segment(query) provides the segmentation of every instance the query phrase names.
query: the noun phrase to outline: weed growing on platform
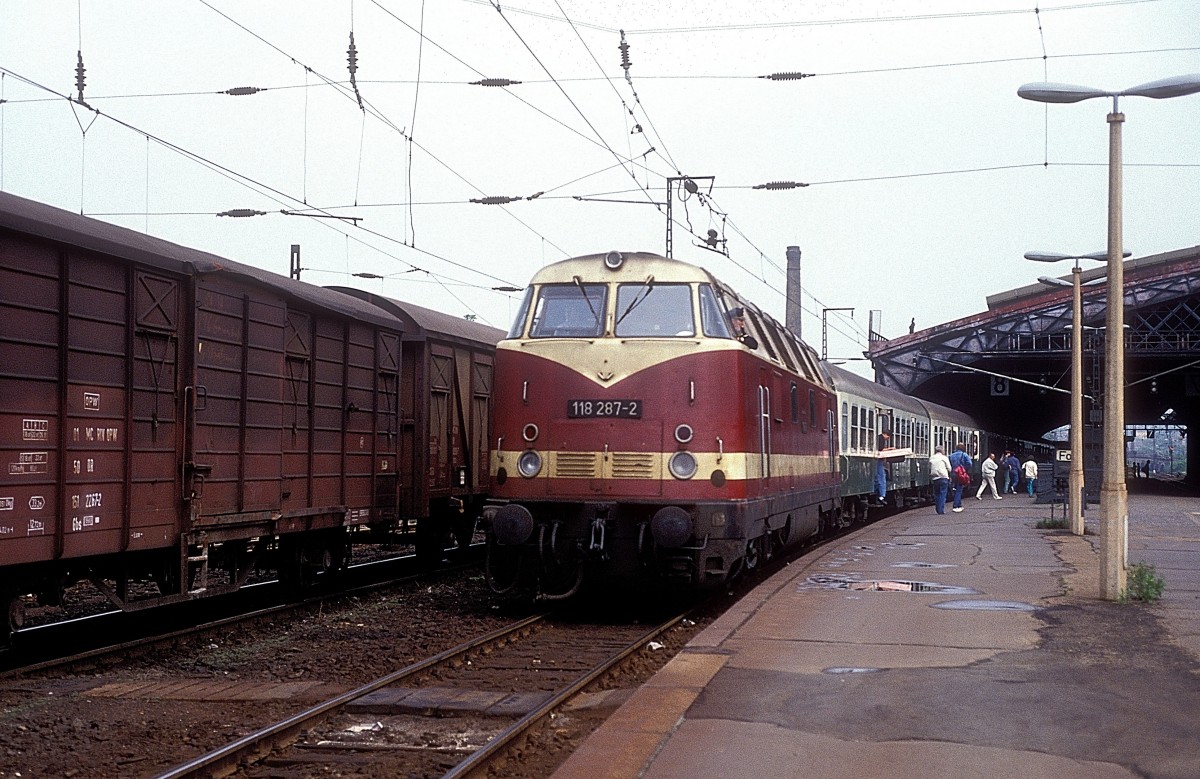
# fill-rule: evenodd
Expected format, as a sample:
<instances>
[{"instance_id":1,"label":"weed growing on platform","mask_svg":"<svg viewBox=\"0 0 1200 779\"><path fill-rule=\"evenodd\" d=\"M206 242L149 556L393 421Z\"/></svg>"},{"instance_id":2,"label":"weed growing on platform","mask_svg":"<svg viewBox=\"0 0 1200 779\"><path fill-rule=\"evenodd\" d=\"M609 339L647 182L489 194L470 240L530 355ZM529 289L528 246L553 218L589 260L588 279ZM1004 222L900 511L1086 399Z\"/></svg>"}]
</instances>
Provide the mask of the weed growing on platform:
<instances>
[{"instance_id":1,"label":"weed growing on platform","mask_svg":"<svg viewBox=\"0 0 1200 779\"><path fill-rule=\"evenodd\" d=\"M1157 575L1155 567L1141 561L1129 569L1127 576L1127 588L1121 593L1120 602L1124 603L1130 600L1153 601L1160 598L1165 587L1165 580Z\"/></svg>"},{"instance_id":2,"label":"weed growing on platform","mask_svg":"<svg viewBox=\"0 0 1200 779\"><path fill-rule=\"evenodd\" d=\"M1036 529L1053 529L1057 530L1062 529L1066 529L1069 527L1068 520L1064 518L1051 518L1049 519L1042 519L1037 522Z\"/></svg>"}]
</instances>

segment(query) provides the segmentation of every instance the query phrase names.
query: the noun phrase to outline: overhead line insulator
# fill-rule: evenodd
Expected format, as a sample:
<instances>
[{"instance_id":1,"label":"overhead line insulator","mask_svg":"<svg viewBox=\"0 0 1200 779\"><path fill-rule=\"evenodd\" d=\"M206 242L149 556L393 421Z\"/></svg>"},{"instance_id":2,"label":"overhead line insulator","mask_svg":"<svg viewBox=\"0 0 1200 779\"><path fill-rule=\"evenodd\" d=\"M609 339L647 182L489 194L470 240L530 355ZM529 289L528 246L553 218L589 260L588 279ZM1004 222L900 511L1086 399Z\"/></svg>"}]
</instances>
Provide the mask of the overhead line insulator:
<instances>
[{"instance_id":1,"label":"overhead line insulator","mask_svg":"<svg viewBox=\"0 0 1200 779\"><path fill-rule=\"evenodd\" d=\"M226 94L234 96L241 96L254 94L259 92L266 91L266 88L248 87L237 87L222 91L218 94Z\"/></svg>"},{"instance_id":2,"label":"overhead line insulator","mask_svg":"<svg viewBox=\"0 0 1200 779\"><path fill-rule=\"evenodd\" d=\"M267 212L252 209L243 208L239 209L232 209L222 212L217 213L216 216L235 217L250 217L266 215Z\"/></svg>"},{"instance_id":3,"label":"overhead line insulator","mask_svg":"<svg viewBox=\"0 0 1200 779\"><path fill-rule=\"evenodd\" d=\"M752 189L773 190L784 190L807 187L809 184L800 182L790 181L773 181L762 184L754 185Z\"/></svg>"},{"instance_id":4,"label":"overhead line insulator","mask_svg":"<svg viewBox=\"0 0 1200 779\"><path fill-rule=\"evenodd\" d=\"M472 198L469 202L487 205L496 205L510 203L524 199L520 197L504 196L487 196L482 198Z\"/></svg>"},{"instance_id":5,"label":"overhead line insulator","mask_svg":"<svg viewBox=\"0 0 1200 779\"><path fill-rule=\"evenodd\" d=\"M504 87L524 83L520 81L501 77L502 78L486 78L473 82L469 82L473 85L489 87Z\"/></svg>"},{"instance_id":6,"label":"overhead line insulator","mask_svg":"<svg viewBox=\"0 0 1200 779\"><path fill-rule=\"evenodd\" d=\"M77 50L77 64L75 70L76 74L77 102L86 106L84 95L85 86L86 82L85 77L86 70L83 63L81 50Z\"/></svg>"},{"instance_id":7,"label":"overhead line insulator","mask_svg":"<svg viewBox=\"0 0 1200 779\"><path fill-rule=\"evenodd\" d=\"M815 76L816 74L812 73L792 72L778 72L767 75L760 76L760 78L779 81L796 80Z\"/></svg>"}]
</instances>

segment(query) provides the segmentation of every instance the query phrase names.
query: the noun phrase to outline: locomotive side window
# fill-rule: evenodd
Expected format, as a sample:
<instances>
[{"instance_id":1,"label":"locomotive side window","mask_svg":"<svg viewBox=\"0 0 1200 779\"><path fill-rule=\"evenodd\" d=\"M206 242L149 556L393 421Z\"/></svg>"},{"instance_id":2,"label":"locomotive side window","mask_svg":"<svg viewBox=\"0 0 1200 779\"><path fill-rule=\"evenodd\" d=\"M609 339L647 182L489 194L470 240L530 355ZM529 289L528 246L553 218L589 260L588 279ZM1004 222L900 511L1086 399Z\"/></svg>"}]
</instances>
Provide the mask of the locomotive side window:
<instances>
[{"instance_id":1,"label":"locomotive side window","mask_svg":"<svg viewBox=\"0 0 1200 779\"><path fill-rule=\"evenodd\" d=\"M769 339L766 335L763 323L758 317L753 310L746 308L747 321L753 324L753 329L761 336L758 340L765 348L769 356L773 360L778 361L778 357L775 352Z\"/></svg>"},{"instance_id":2,"label":"locomotive side window","mask_svg":"<svg viewBox=\"0 0 1200 779\"><path fill-rule=\"evenodd\" d=\"M525 325L534 289L530 287L525 290L522 300L515 318L506 336L509 339L519 338L524 333Z\"/></svg>"},{"instance_id":3,"label":"locomotive side window","mask_svg":"<svg viewBox=\"0 0 1200 779\"><path fill-rule=\"evenodd\" d=\"M603 334L607 286L600 284L558 284L544 286L540 289L530 330L530 338L573 337L597 337Z\"/></svg>"},{"instance_id":4,"label":"locomotive side window","mask_svg":"<svg viewBox=\"0 0 1200 779\"><path fill-rule=\"evenodd\" d=\"M693 337L696 333L691 298L691 288L686 284L657 284L649 282L641 284L620 284L617 289L615 335L621 337Z\"/></svg>"},{"instance_id":5,"label":"locomotive side window","mask_svg":"<svg viewBox=\"0 0 1200 779\"><path fill-rule=\"evenodd\" d=\"M731 338L733 334L730 333L726 319L722 314L715 295L710 284L701 284L698 289L699 295L702 331L705 336L721 338Z\"/></svg>"}]
</instances>

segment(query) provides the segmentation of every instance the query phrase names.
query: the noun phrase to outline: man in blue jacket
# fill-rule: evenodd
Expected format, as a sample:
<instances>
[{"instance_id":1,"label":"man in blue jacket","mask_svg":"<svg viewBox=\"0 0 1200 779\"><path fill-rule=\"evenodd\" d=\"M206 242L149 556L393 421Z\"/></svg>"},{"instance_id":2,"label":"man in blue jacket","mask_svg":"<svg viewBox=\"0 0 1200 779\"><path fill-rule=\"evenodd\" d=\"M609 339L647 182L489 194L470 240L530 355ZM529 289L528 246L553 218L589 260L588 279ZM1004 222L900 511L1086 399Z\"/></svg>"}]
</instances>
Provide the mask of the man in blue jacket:
<instances>
[{"instance_id":1,"label":"man in blue jacket","mask_svg":"<svg viewBox=\"0 0 1200 779\"><path fill-rule=\"evenodd\" d=\"M1005 463L1008 468L1008 481L1005 486L1008 493L1015 494L1018 485L1019 473L1022 467L1020 462L1013 452L1008 452L1005 458Z\"/></svg>"},{"instance_id":2,"label":"man in blue jacket","mask_svg":"<svg viewBox=\"0 0 1200 779\"><path fill-rule=\"evenodd\" d=\"M951 481L953 485L953 506L952 511L957 513L963 511L962 500L962 495L965 485L954 477L954 472L960 464L970 475L973 464L971 457L966 453L964 445L959 443L949 458L951 469Z\"/></svg>"}]
</instances>

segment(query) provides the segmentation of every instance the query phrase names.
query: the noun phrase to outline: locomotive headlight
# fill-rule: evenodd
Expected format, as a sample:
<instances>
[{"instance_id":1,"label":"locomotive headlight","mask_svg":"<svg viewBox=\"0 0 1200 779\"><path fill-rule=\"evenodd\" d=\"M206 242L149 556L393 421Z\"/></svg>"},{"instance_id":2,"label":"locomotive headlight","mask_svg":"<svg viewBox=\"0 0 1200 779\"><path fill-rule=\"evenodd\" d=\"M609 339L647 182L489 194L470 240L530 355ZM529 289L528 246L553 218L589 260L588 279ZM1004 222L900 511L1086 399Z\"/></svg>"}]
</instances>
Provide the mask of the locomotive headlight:
<instances>
[{"instance_id":1,"label":"locomotive headlight","mask_svg":"<svg viewBox=\"0 0 1200 779\"><path fill-rule=\"evenodd\" d=\"M697 463L695 457L690 453L686 451L678 451L672 455L668 463L668 468L673 476L678 479L684 480L692 478L697 471Z\"/></svg>"},{"instance_id":2,"label":"locomotive headlight","mask_svg":"<svg viewBox=\"0 0 1200 779\"><path fill-rule=\"evenodd\" d=\"M517 464L518 471L524 478L531 478L537 475L540 471L542 467L542 457L536 450L526 450L518 457Z\"/></svg>"},{"instance_id":3,"label":"locomotive headlight","mask_svg":"<svg viewBox=\"0 0 1200 779\"><path fill-rule=\"evenodd\" d=\"M694 433L690 425L685 424L681 424L676 427L674 434L675 438L679 443L684 444L688 443L692 440Z\"/></svg>"}]
</instances>

